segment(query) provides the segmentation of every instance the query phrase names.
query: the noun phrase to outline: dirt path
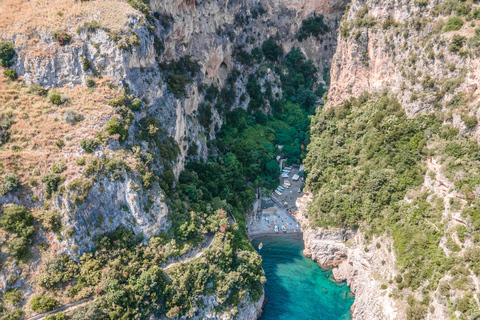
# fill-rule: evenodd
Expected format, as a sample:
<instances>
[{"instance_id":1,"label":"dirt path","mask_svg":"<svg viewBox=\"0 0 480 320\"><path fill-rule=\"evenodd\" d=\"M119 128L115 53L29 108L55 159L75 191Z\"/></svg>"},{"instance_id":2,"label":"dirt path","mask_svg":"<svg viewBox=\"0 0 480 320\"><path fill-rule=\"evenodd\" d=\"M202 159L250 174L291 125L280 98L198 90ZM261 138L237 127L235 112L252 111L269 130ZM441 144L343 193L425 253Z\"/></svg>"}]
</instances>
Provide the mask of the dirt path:
<instances>
[{"instance_id":1,"label":"dirt path","mask_svg":"<svg viewBox=\"0 0 480 320\"><path fill-rule=\"evenodd\" d=\"M166 270L178 263L185 263L195 258L201 257L206 249L208 249L211 245L213 241L214 237L213 233L212 235L207 235L207 239L205 243L201 245L198 249L192 251L170 262L163 266L162 265L163 270Z\"/></svg>"},{"instance_id":2,"label":"dirt path","mask_svg":"<svg viewBox=\"0 0 480 320\"><path fill-rule=\"evenodd\" d=\"M71 311L77 308L85 305L94 299L93 297L89 297L89 298L79 301L68 304L61 307L57 309L47 312L28 318L26 319L29 320L36 320L43 319L48 315L55 314L64 311L66 312Z\"/></svg>"},{"instance_id":3,"label":"dirt path","mask_svg":"<svg viewBox=\"0 0 480 320\"><path fill-rule=\"evenodd\" d=\"M178 263L185 263L195 258L201 257L206 249L210 247L212 243L214 238L214 234L210 234L206 236L206 242L204 243L198 248L170 262L162 267L163 270L166 270ZM55 314L61 312L67 312L72 311L78 308L86 305L94 300L93 296L89 298L79 301L68 304L54 310L33 316L34 317L27 318L27 320L37 320L44 319L48 315Z\"/></svg>"}]
</instances>

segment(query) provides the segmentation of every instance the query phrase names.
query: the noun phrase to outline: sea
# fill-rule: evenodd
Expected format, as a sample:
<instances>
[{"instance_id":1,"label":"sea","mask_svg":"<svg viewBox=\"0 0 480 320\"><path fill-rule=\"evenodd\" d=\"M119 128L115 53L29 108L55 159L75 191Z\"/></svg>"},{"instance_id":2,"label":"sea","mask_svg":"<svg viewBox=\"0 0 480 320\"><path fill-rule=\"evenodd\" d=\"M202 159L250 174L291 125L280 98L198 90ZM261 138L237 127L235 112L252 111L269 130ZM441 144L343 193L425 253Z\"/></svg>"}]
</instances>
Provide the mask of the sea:
<instances>
[{"instance_id":1,"label":"sea","mask_svg":"<svg viewBox=\"0 0 480 320\"><path fill-rule=\"evenodd\" d=\"M313 261L303 256L302 253L304 246L301 233L296 234L282 234L257 237L252 241L253 246L258 250L259 243L263 243L263 248L259 252L262 257L263 265L267 280L265 291L267 300L261 320L311 320L315 319L328 320L351 320L351 313L350 308L354 300L354 296L345 283L337 283L333 280L331 271L323 270Z\"/></svg>"}]
</instances>

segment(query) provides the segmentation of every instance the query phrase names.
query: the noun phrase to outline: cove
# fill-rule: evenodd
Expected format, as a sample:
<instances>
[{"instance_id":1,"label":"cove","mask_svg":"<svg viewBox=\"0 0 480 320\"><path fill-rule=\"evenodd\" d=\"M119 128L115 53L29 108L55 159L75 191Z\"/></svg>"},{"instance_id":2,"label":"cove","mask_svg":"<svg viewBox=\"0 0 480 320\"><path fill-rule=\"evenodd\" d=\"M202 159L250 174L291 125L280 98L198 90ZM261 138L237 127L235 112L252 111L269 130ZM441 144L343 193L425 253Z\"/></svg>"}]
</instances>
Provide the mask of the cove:
<instances>
[{"instance_id":1,"label":"cove","mask_svg":"<svg viewBox=\"0 0 480 320\"><path fill-rule=\"evenodd\" d=\"M351 319L350 307L355 299L346 284L338 284L328 278L332 275L330 271L323 271L313 260L303 257L302 252L304 248L301 233L292 235L277 235L258 237L252 240L253 247L258 248L259 242L263 243L263 249L259 252L262 257L263 265L267 280L265 288L267 300L261 320L307 320L311 319L332 320L347 320Z\"/></svg>"}]
</instances>

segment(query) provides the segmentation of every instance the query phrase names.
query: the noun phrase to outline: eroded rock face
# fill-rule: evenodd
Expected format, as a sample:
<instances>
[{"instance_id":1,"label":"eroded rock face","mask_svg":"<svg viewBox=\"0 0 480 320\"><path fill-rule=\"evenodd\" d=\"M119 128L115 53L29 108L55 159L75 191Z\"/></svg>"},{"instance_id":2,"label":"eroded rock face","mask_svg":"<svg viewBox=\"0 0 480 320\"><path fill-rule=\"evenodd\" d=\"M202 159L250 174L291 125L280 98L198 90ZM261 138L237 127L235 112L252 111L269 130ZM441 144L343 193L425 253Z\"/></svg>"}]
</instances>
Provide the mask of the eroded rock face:
<instances>
[{"instance_id":1,"label":"eroded rock face","mask_svg":"<svg viewBox=\"0 0 480 320\"><path fill-rule=\"evenodd\" d=\"M304 255L315 261L323 268L332 268L333 278L339 282L346 282L355 296L352 308L353 319L360 320L407 319L401 301L397 301L389 296L393 289L385 287L389 281L394 279L397 272L395 264L395 256L392 244L392 239L387 237L375 238L368 242L360 232L350 229L337 229L311 228L305 216L308 204L312 198L311 194L307 193L301 198L297 199L296 205L298 209L295 213L295 217L302 227L304 244L305 244ZM386 289L382 290L382 284Z\"/></svg>"},{"instance_id":2,"label":"eroded rock face","mask_svg":"<svg viewBox=\"0 0 480 320\"><path fill-rule=\"evenodd\" d=\"M347 249L345 246L344 241L348 239L352 235L349 231L347 234L344 230L336 231L332 231L320 228L316 228L310 232L304 233L304 238L305 248L303 252L305 256L310 258L318 263L321 267L336 267L342 262L347 259Z\"/></svg>"},{"instance_id":3,"label":"eroded rock face","mask_svg":"<svg viewBox=\"0 0 480 320\"><path fill-rule=\"evenodd\" d=\"M422 111L437 109L440 104L450 101L455 94L477 94L480 86L479 60L476 55L468 55L463 57L449 48L453 36L457 34L468 38L474 35L473 29L466 23L459 31L445 32L440 22L449 16L436 17L431 13L436 4L442 5L443 1L429 3L425 8L412 1L381 1L383 2L353 0L348 11L343 18L339 33L336 52L332 60L331 75L331 85L328 96L329 106L336 106L352 96L357 97L365 92L378 93L387 90L395 95L408 114L412 116ZM374 26L362 27L359 12L368 6L367 16L375 22ZM447 81L455 81L455 86L446 85ZM415 25L415 21L423 21L421 26ZM465 130L464 126L459 124L458 129ZM409 27L397 27L402 23ZM389 21L397 25L388 25Z\"/></svg>"},{"instance_id":4,"label":"eroded rock face","mask_svg":"<svg viewBox=\"0 0 480 320\"><path fill-rule=\"evenodd\" d=\"M323 268L332 268L333 278L339 282L346 282L355 296L355 300L352 306L353 319L360 320L406 319L405 314L398 310L398 302L388 296L393 289L382 289L382 285L393 279L396 273L395 264L395 255L390 251L392 241L388 239L377 239L368 245L361 234L355 233L350 230L327 230L320 228L304 230L305 255L315 261ZM382 244L380 248L375 247L377 242Z\"/></svg>"},{"instance_id":5,"label":"eroded rock face","mask_svg":"<svg viewBox=\"0 0 480 320\"><path fill-rule=\"evenodd\" d=\"M95 236L116 230L119 226L123 226L134 231L136 235L141 236L148 239L162 231L166 231L170 225L167 219L168 209L159 188L149 190L146 195L136 181L125 173L124 180L112 181L105 177L94 184L84 202L80 204L75 202L69 191L62 196L57 196L54 202L55 208L62 214L66 231L62 233L70 240L62 242L68 254L81 254L85 251L90 251L94 246L93 240ZM73 231L73 237L69 236Z\"/></svg>"},{"instance_id":6,"label":"eroded rock face","mask_svg":"<svg viewBox=\"0 0 480 320\"><path fill-rule=\"evenodd\" d=\"M205 319L214 320L228 320L232 319L239 320L258 320L262 314L265 301L265 294L263 293L259 300L253 303L250 301L250 297L246 295L236 308L236 310L229 310L227 312L218 313L212 310L220 304L215 296L201 297L203 301L203 307L198 309L196 314L193 316L184 316L177 318L173 318L176 320L188 320L186 319L199 320ZM163 317L158 320L167 320L171 318Z\"/></svg>"}]
</instances>

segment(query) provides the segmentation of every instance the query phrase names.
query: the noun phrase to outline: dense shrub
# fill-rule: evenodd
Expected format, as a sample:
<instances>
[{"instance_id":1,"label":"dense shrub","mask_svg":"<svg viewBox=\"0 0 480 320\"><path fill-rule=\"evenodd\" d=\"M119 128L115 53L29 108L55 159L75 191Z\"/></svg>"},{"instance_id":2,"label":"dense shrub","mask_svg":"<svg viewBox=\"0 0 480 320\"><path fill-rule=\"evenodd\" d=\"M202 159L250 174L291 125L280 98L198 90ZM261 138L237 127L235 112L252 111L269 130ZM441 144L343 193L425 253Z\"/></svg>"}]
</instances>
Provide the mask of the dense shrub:
<instances>
[{"instance_id":1,"label":"dense shrub","mask_svg":"<svg viewBox=\"0 0 480 320\"><path fill-rule=\"evenodd\" d=\"M30 305L32 310L38 312L43 312L52 310L56 308L59 304L57 300L51 297L40 295L36 295L32 300Z\"/></svg>"},{"instance_id":2,"label":"dense shrub","mask_svg":"<svg viewBox=\"0 0 480 320\"><path fill-rule=\"evenodd\" d=\"M133 100L130 105L130 109L133 111L140 111L141 109L142 104L142 100L141 100L137 98L133 99Z\"/></svg>"},{"instance_id":3,"label":"dense shrub","mask_svg":"<svg viewBox=\"0 0 480 320\"><path fill-rule=\"evenodd\" d=\"M1 217L0 218L0 226L2 229L10 231L20 236L25 238L29 238L34 235L35 231L33 225L33 217L30 213L25 207L16 205L12 205L12 206L5 208Z\"/></svg>"},{"instance_id":4,"label":"dense shrub","mask_svg":"<svg viewBox=\"0 0 480 320\"><path fill-rule=\"evenodd\" d=\"M21 299L21 293L19 290L15 289L8 289L10 290L6 290L3 296L4 301L5 301L9 303L13 306L15 306L19 304Z\"/></svg>"},{"instance_id":5,"label":"dense shrub","mask_svg":"<svg viewBox=\"0 0 480 320\"><path fill-rule=\"evenodd\" d=\"M273 62L277 61L281 56L282 54L282 50L280 46L276 43L274 39L270 37L269 39L265 41L262 45L262 50L263 54L267 60L269 60Z\"/></svg>"},{"instance_id":6,"label":"dense shrub","mask_svg":"<svg viewBox=\"0 0 480 320\"><path fill-rule=\"evenodd\" d=\"M460 30L462 28L463 24L463 20L459 17L457 17L456 16L448 19L445 25L445 29L444 27L445 32L452 31Z\"/></svg>"},{"instance_id":7,"label":"dense shrub","mask_svg":"<svg viewBox=\"0 0 480 320\"><path fill-rule=\"evenodd\" d=\"M176 99L186 95L186 86L191 83L192 83L193 79L200 70L201 68L200 64L196 60L192 60L191 56L187 55L182 57L177 61L172 61L167 64L160 65L166 71L167 75L167 83L168 83L170 92L172 92Z\"/></svg>"},{"instance_id":8,"label":"dense shrub","mask_svg":"<svg viewBox=\"0 0 480 320\"><path fill-rule=\"evenodd\" d=\"M62 226L61 216L58 212L54 211L46 211L41 215L42 225L45 230L50 230L54 232L58 232L61 230Z\"/></svg>"},{"instance_id":9,"label":"dense shrub","mask_svg":"<svg viewBox=\"0 0 480 320\"><path fill-rule=\"evenodd\" d=\"M71 196L76 204L79 205L83 203L86 199L92 186L93 186L93 182L91 180L87 179L76 179L72 181L67 185L67 190L71 191Z\"/></svg>"},{"instance_id":10,"label":"dense shrub","mask_svg":"<svg viewBox=\"0 0 480 320\"><path fill-rule=\"evenodd\" d=\"M15 238L9 240L7 244L8 253L18 259L24 260L24 261L29 259L31 255L30 254L29 248L28 246L31 241L24 237L13 237Z\"/></svg>"},{"instance_id":11,"label":"dense shrub","mask_svg":"<svg viewBox=\"0 0 480 320\"><path fill-rule=\"evenodd\" d=\"M18 176L14 173L6 173L3 178L3 182L2 186L7 192L11 192L16 191L20 188L20 180Z\"/></svg>"},{"instance_id":12,"label":"dense shrub","mask_svg":"<svg viewBox=\"0 0 480 320\"><path fill-rule=\"evenodd\" d=\"M18 76L17 72L13 69L7 69L3 71L4 76L13 81L14 79L15 81L18 77Z\"/></svg>"},{"instance_id":13,"label":"dense shrub","mask_svg":"<svg viewBox=\"0 0 480 320\"><path fill-rule=\"evenodd\" d=\"M55 163L52 166L52 171L55 173L60 173L64 172L67 168L66 164L64 162L60 161Z\"/></svg>"},{"instance_id":14,"label":"dense shrub","mask_svg":"<svg viewBox=\"0 0 480 320\"><path fill-rule=\"evenodd\" d=\"M44 319L47 320L66 320L65 315L62 313L56 313L58 314L54 314L46 315ZM97 318L86 318L89 319L99 319ZM82 0L82 2L86 1L88 0Z\"/></svg>"},{"instance_id":15,"label":"dense shrub","mask_svg":"<svg viewBox=\"0 0 480 320\"><path fill-rule=\"evenodd\" d=\"M73 125L79 122L83 121L84 118L83 115L82 115L71 110L69 110L63 113L63 119L68 123L72 125Z\"/></svg>"},{"instance_id":16,"label":"dense shrub","mask_svg":"<svg viewBox=\"0 0 480 320\"><path fill-rule=\"evenodd\" d=\"M212 123L212 117L213 115L211 105L207 103L201 103L198 107L198 119L201 125L205 128L207 132L210 132L210 126Z\"/></svg>"},{"instance_id":17,"label":"dense shrub","mask_svg":"<svg viewBox=\"0 0 480 320\"><path fill-rule=\"evenodd\" d=\"M461 118L465 125L469 130L476 126L478 122L477 119L476 115L471 115L463 114L462 113Z\"/></svg>"},{"instance_id":18,"label":"dense shrub","mask_svg":"<svg viewBox=\"0 0 480 320\"><path fill-rule=\"evenodd\" d=\"M126 128L124 124L115 116L113 116L110 120L106 122L105 126L105 130L112 136L118 134L121 140L127 139L128 135L128 127Z\"/></svg>"},{"instance_id":19,"label":"dense shrub","mask_svg":"<svg viewBox=\"0 0 480 320\"><path fill-rule=\"evenodd\" d=\"M8 141L10 134L9 130L12 125L14 124L13 115L10 111L5 113L0 113L0 146Z\"/></svg>"},{"instance_id":20,"label":"dense shrub","mask_svg":"<svg viewBox=\"0 0 480 320\"><path fill-rule=\"evenodd\" d=\"M47 194L51 194L53 192L57 190L58 186L61 182L62 181L62 177L57 174L53 173L51 173L44 175L41 179L42 183L46 184L45 185L46 191Z\"/></svg>"},{"instance_id":21,"label":"dense shrub","mask_svg":"<svg viewBox=\"0 0 480 320\"><path fill-rule=\"evenodd\" d=\"M64 31L62 30L57 30L57 31L53 33L53 37L58 43L60 46L66 45L70 43L72 39L72 36Z\"/></svg>"},{"instance_id":22,"label":"dense shrub","mask_svg":"<svg viewBox=\"0 0 480 320\"><path fill-rule=\"evenodd\" d=\"M449 50L452 52L457 53L459 53L466 41L466 37L455 34L452 38L452 40L449 46Z\"/></svg>"},{"instance_id":23,"label":"dense shrub","mask_svg":"<svg viewBox=\"0 0 480 320\"><path fill-rule=\"evenodd\" d=\"M0 41L0 66L4 67L8 67L12 65L11 61L15 55L15 48L13 43L6 41Z\"/></svg>"},{"instance_id":24,"label":"dense shrub","mask_svg":"<svg viewBox=\"0 0 480 320\"><path fill-rule=\"evenodd\" d=\"M83 71L87 71L91 69L92 65L90 61L86 56L83 56L81 59L83 67L82 66Z\"/></svg>"},{"instance_id":25,"label":"dense shrub","mask_svg":"<svg viewBox=\"0 0 480 320\"><path fill-rule=\"evenodd\" d=\"M80 141L80 146L84 149L86 153L93 153L96 148L98 147L99 143L99 141L94 139L84 139Z\"/></svg>"},{"instance_id":26,"label":"dense shrub","mask_svg":"<svg viewBox=\"0 0 480 320\"><path fill-rule=\"evenodd\" d=\"M50 93L49 100L50 102L56 105L61 105L63 103L61 95L57 93L52 93L51 95Z\"/></svg>"},{"instance_id":27,"label":"dense shrub","mask_svg":"<svg viewBox=\"0 0 480 320\"><path fill-rule=\"evenodd\" d=\"M96 83L94 79L90 77L86 77L85 82L86 87L91 88L95 87L96 85Z\"/></svg>"},{"instance_id":28,"label":"dense shrub","mask_svg":"<svg viewBox=\"0 0 480 320\"><path fill-rule=\"evenodd\" d=\"M317 17L311 17L302 21L302 24L297 34L297 38L300 42L307 38L307 37L311 35L315 37L319 37L319 36L324 34L328 31L328 27L325 24L323 20L323 16L319 16Z\"/></svg>"},{"instance_id":29,"label":"dense shrub","mask_svg":"<svg viewBox=\"0 0 480 320\"><path fill-rule=\"evenodd\" d=\"M29 88L29 92L32 94L38 95L41 96L47 96L48 92L48 90L44 88L40 85L36 84L32 84Z\"/></svg>"}]
</instances>

